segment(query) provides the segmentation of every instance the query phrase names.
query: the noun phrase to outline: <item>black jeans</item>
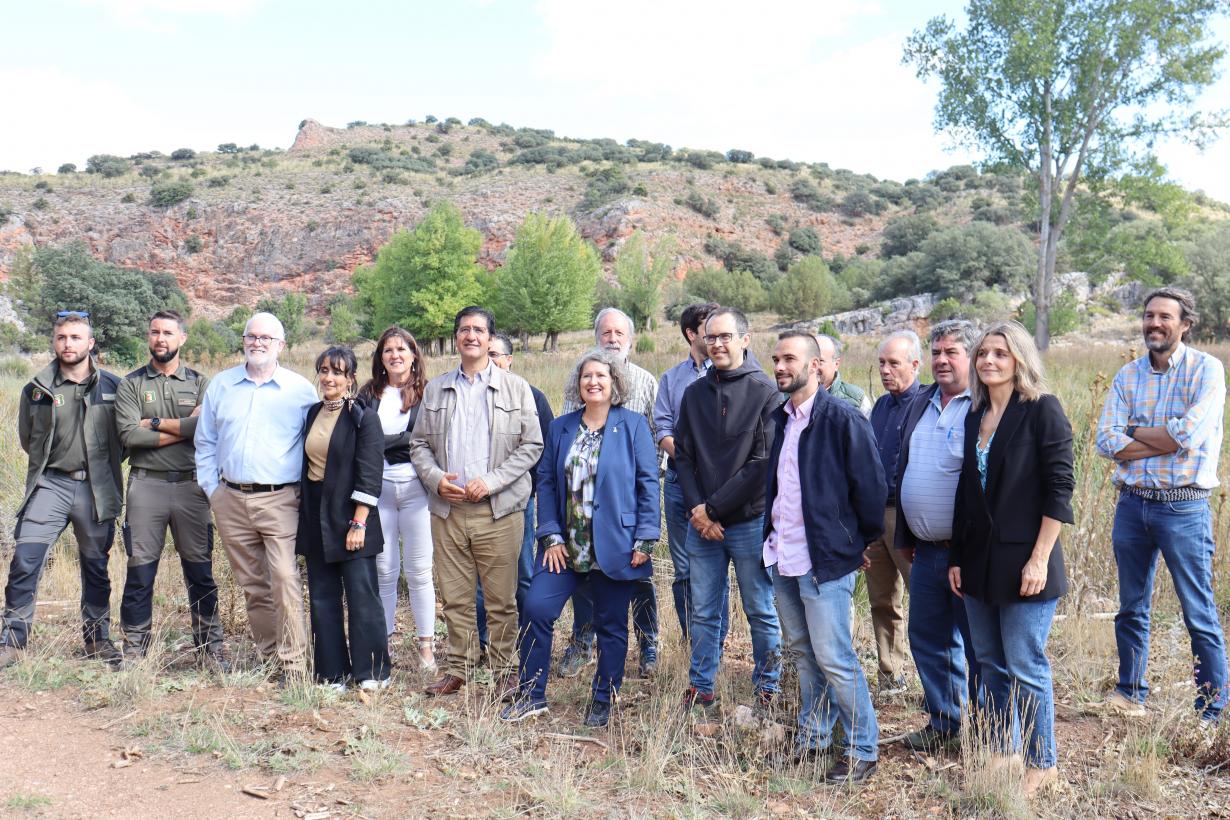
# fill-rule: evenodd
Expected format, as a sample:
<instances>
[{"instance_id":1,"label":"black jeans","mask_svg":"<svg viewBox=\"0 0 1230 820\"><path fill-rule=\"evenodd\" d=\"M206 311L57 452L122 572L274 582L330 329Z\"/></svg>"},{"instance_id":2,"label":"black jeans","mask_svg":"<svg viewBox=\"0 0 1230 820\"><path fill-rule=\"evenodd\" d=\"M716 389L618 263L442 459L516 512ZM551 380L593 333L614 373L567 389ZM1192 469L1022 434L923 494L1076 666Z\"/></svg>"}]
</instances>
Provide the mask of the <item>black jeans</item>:
<instances>
[{"instance_id":1,"label":"black jeans","mask_svg":"<svg viewBox=\"0 0 1230 820\"><path fill-rule=\"evenodd\" d=\"M386 679L391 675L383 607L381 602L375 555L329 563L324 559L319 514L322 486L319 482L304 482L301 502L307 512L308 526L306 532L299 532L300 546L306 554L315 675L322 682L344 682L348 676L357 681Z\"/></svg>"}]
</instances>

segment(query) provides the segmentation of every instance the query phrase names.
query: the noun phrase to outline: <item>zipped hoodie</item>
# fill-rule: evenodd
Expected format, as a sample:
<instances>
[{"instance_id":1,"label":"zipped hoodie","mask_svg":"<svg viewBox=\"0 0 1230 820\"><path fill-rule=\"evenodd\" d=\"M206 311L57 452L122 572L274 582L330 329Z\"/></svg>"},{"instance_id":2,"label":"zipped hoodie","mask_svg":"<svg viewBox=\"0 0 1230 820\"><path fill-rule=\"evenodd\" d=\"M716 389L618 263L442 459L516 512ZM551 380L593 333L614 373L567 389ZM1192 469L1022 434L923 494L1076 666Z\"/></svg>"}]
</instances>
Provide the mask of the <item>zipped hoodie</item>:
<instances>
[{"instance_id":1,"label":"zipped hoodie","mask_svg":"<svg viewBox=\"0 0 1230 820\"><path fill-rule=\"evenodd\" d=\"M763 513L770 451L777 424L775 412L781 403L781 397L774 382L757 365L746 360L739 368L727 371L711 368L703 379L696 381L685 390L675 427L676 467L687 514L699 504L707 504L709 517L724 525L736 524L754 519Z\"/></svg>"}]
</instances>

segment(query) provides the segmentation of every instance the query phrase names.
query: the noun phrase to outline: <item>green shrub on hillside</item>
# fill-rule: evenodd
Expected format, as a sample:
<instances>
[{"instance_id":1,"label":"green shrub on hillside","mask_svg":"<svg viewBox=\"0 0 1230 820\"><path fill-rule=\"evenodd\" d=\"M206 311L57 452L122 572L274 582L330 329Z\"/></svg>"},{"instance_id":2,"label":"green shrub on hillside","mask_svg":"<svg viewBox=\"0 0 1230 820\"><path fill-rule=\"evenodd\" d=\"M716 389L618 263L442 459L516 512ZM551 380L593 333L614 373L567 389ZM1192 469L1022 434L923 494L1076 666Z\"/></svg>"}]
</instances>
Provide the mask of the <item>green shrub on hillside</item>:
<instances>
[{"instance_id":1,"label":"green shrub on hillside","mask_svg":"<svg viewBox=\"0 0 1230 820\"><path fill-rule=\"evenodd\" d=\"M190 254L194 254L199 252L203 249L204 245L203 241L200 236L193 234L185 238L184 247L185 251Z\"/></svg>"},{"instance_id":2,"label":"green shrub on hillside","mask_svg":"<svg viewBox=\"0 0 1230 820\"><path fill-rule=\"evenodd\" d=\"M1052 338L1077 330L1081 326L1082 320L1079 305L1074 294L1068 290L1055 294L1051 304L1048 319L1049 332ZM1021 323L1033 334L1036 327L1036 310L1032 300L1026 300L1021 307Z\"/></svg>"},{"instance_id":3,"label":"green shrub on hillside","mask_svg":"<svg viewBox=\"0 0 1230 820\"><path fill-rule=\"evenodd\" d=\"M726 154L726 158L730 163L743 164L752 162L755 158L752 152L740 149L731 149Z\"/></svg>"},{"instance_id":4,"label":"green shrub on hillside","mask_svg":"<svg viewBox=\"0 0 1230 820\"><path fill-rule=\"evenodd\" d=\"M934 217L928 214L913 214L895 218L886 225L883 232L880 253L881 258L886 259L897 256L903 256L918 249L924 240L938 229L938 224Z\"/></svg>"},{"instance_id":5,"label":"green shrub on hillside","mask_svg":"<svg viewBox=\"0 0 1230 820\"><path fill-rule=\"evenodd\" d=\"M764 287L758 279L746 270L730 271L723 268L703 268L689 273L685 281L685 289L690 301L714 301L720 304L737 307L747 312L755 312L764 309L767 301L767 294Z\"/></svg>"},{"instance_id":6,"label":"green shrub on hillside","mask_svg":"<svg viewBox=\"0 0 1230 820\"><path fill-rule=\"evenodd\" d=\"M77 167L73 162L61 164L56 172L59 174L72 174L77 171Z\"/></svg>"},{"instance_id":7,"label":"green shrub on hillside","mask_svg":"<svg viewBox=\"0 0 1230 820\"><path fill-rule=\"evenodd\" d=\"M800 227L790 231L787 241L790 247L804 255L812 255L819 254L821 250L821 241L815 229L811 227Z\"/></svg>"},{"instance_id":8,"label":"green shrub on hillside","mask_svg":"<svg viewBox=\"0 0 1230 820\"><path fill-rule=\"evenodd\" d=\"M695 212L708 218L715 218L720 213L720 207L714 199L705 197L697 191L693 190L683 199L683 204Z\"/></svg>"},{"instance_id":9,"label":"green shrub on hillside","mask_svg":"<svg viewBox=\"0 0 1230 820\"><path fill-rule=\"evenodd\" d=\"M782 321L808 319L845 310L850 307L850 297L848 292L819 257L810 256L802 259L796 264L773 286L769 300L770 307L776 312Z\"/></svg>"},{"instance_id":10,"label":"green shrub on hillside","mask_svg":"<svg viewBox=\"0 0 1230 820\"><path fill-rule=\"evenodd\" d=\"M149 203L156 207L169 207L180 203L191 197L194 191L194 186L189 180L171 180L154 183L150 190Z\"/></svg>"},{"instance_id":11,"label":"green shrub on hillside","mask_svg":"<svg viewBox=\"0 0 1230 820\"><path fill-rule=\"evenodd\" d=\"M173 151L170 155L170 159L177 161L181 161L194 159L196 157L196 153L193 149L185 148L181 148Z\"/></svg>"},{"instance_id":12,"label":"green shrub on hillside","mask_svg":"<svg viewBox=\"0 0 1230 820\"><path fill-rule=\"evenodd\" d=\"M88 157L86 168L87 173L94 173L99 174L105 178L113 178L126 174L131 167L129 160L113 155L100 154Z\"/></svg>"},{"instance_id":13,"label":"green shrub on hillside","mask_svg":"<svg viewBox=\"0 0 1230 820\"><path fill-rule=\"evenodd\" d=\"M622 196L630 191L631 185L623 170L617 166L611 166L591 172L581 204L583 209L592 211Z\"/></svg>"}]
</instances>

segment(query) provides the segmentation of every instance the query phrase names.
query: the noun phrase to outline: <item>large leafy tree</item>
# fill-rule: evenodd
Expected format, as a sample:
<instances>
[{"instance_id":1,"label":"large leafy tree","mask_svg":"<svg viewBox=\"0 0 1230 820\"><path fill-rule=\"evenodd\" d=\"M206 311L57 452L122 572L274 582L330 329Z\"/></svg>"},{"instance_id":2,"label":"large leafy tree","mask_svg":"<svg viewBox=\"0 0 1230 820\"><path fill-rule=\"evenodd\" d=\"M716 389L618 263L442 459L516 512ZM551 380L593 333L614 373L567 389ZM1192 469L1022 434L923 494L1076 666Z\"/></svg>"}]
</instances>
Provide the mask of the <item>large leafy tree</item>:
<instances>
[{"instance_id":1,"label":"large leafy tree","mask_svg":"<svg viewBox=\"0 0 1230 820\"><path fill-rule=\"evenodd\" d=\"M660 313L663 283L670 277L674 252L674 243L671 237L662 238L651 249L642 231L637 230L625 241L616 258L613 269L615 285L600 286L600 303L618 307L632 318L638 328L650 329L655 326Z\"/></svg>"},{"instance_id":2,"label":"large leafy tree","mask_svg":"<svg viewBox=\"0 0 1230 820\"><path fill-rule=\"evenodd\" d=\"M936 109L936 126L985 151L988 161L1023 169L1032 175L1038 190L1040 239L1032 292L1037 316L1035 338L1043 350L1049 342L1049 314L1059 242L1071 217L1078 184L1083 178L1105 179L1148 158L1156 138L1177 135L1203 144L1228 122L1224 112L1205 114L1195 109L1198 93L1216 79L1224 47L1209 41L1212 19L1226 8L1223 0L969 0L964 31L944 16L935 18L906 41L904 60L915 65L920 77L937 77L942 84Z\"/></svg>"},{"instance_id":3,"label":"large leafy tree","mask_svg":"<svg viewBox=\"0 0 1230 820\"><path fill-rule=\"evenodd\" d=\"M559 332L586 327L590 320L602 264L595 249L580 236L572 222L564 217L552 219L542 214L530 213L519 227L505 263L493 280L497 323L526 334L545 333L544 350L557 350Z\"/></svg>"},{"instance_id":4,"label":"large leafy tree","mask_svg":"<svg viewBox=\"0 0 1230 820\"><path fill-rule=\"evenodd\" d=\"M376 337L387 327L395 324L405 328L434 350L443 350L445 340L452 336L454 315L463 307L479 302L483 294L477 257L482 241L480 232L464 225L460 212L452 203L444 202L435 206L413 230L397 232L379 251L374 263L355 272L354 283L369 317L369 336Z\"/></svg>"}]
</instances>

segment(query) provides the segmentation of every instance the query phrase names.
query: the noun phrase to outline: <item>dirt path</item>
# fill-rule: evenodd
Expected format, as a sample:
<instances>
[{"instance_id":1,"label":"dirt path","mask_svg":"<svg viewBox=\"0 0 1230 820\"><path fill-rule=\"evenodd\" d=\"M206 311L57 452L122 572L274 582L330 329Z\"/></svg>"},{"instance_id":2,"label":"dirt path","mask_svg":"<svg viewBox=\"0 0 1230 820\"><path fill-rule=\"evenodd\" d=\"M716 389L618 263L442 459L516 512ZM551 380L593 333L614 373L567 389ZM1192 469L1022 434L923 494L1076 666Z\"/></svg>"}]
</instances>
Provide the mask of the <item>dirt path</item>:
<instances>
[{"instance_id":1,"label":"dirt path","mask_svg":"<svg viewBox=\"0 0 1230 820\"><path fill-rule=\"evenodd\" d=\"M0 785L0 816L11 817L20 815L57 817L260 818L293 816L284 801L268 802L241 793L242 787L262 782L259 776L225 773L208 764L195 768L140 756L139 747L127 745L115 728L100 729L106 719L100 716L94 720L53 693L29 693L4 685L0 716ZM135 755L125 755L126 750L139 749Z\"/></svg>"}]
</instances>

